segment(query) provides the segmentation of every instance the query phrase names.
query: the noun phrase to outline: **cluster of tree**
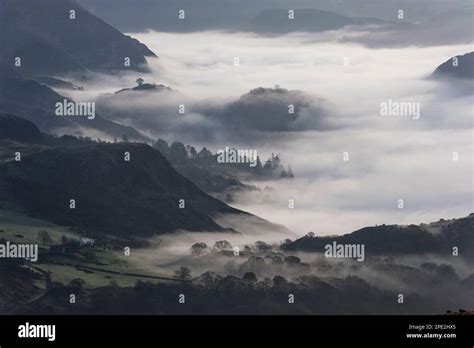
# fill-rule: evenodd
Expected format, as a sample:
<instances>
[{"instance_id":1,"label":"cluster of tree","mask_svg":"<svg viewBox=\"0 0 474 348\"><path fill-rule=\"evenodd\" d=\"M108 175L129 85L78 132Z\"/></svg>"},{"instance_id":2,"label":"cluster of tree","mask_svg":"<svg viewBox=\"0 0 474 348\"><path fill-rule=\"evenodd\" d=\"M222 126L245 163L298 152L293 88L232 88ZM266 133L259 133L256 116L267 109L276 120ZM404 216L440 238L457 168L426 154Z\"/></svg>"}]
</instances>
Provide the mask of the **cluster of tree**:
<instances>
[{"instance_id":1,"label":"cluster of tree","mask_svg":"<svg viewBox=\"0 0 474 348\"><path fill-rule=\"evenodd\" d=\"M173 164L191 164L203 166L215 166L219 165L228 166L243 171L248 174L254 175L258 177L287 178L294 177L290 166L287 168L284 167L280 154L273 154L263 165L259 156L256 157L256 166L250 166L246 163L218 163L217 159L219 155L214 154L205 147L198 152L193 146L185 145L180 142L174 142L170 144L166 141L162 139L158 139L153 145L160 152ZM253 159L248 159L250 163Z\"/></svg>"},{"instance_id":2,"label":"cluster of tree","mask_svg":"<svg viewBox=\"0 0 474 348\"><path fill-rule=\"evenodd\" d=\"M196 243L191 246L190 251L191 255L196 256L201 256L209 252L214 251L225 251L232 250L233 248L232 244L226 240L221 240L215 242L212 248L205 243L201 242ZM243 251L248 252L256 251L257 252L268 252L272 250L272 246L262 241L256 241L253 246L245 245Z\"/></svg>"},{"instance_id":3,"label":"cluster of tree","mask_svg":"<svg viewBox=\"0 0 474 348\"><path fill-rule=\"evenodd\" d=\"M191 281L175 283L171 282L155 284L138 280L134 287L123 288L111 286L94 289L85 289L79 281L63 286L57 286L48 292L47 296L23 308L19 313L52 314L201 314L317 314L325 315L332 314L423 314L444 313L446 309L446 301L439 303L428 297L421 297L416 294L406 294L403 306L397 302L397 292L382 290L355 276L342 277L334 284L330 280L311 275L297 277L290 280L280 275L258 279L254 273L248 272L241 277L229 275L224 276L208 271ZM72 292L82 299L71 307L64 299Z\"/></svg>"},{"instance_id":4,"label":"cluster of tree","mask_svg":"<svg viewBox=\"0 0 474 348\"><path fill-rule=\"evenodd\" d=\"M233 260L229 260L224 266L226 273L236 276L240 276L246 273L251 272L260 277L264 277L272 274L274 275L278 274L299 275L303 275L310 274L312 271L310 264L301 261L299 257L292 255L286 255L279 253L271 253L263 256L252 255L248 257L246 261L238 264Z\"/></svg>"}]
</instances>

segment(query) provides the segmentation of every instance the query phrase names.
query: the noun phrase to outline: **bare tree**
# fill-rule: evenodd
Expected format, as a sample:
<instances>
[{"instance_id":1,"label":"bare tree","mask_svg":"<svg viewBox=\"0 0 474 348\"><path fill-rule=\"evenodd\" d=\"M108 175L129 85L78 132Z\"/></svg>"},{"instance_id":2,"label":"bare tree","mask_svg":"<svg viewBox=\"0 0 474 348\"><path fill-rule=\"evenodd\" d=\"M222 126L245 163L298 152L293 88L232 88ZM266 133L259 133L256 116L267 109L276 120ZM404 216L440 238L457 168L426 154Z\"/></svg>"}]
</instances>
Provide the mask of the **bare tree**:
<instances>
[{"instance_id":1,"label":"bare tree","mask_svg":"<svg viewBox=\"0 0 474 348\"><path fill-rule=\"evenodd\" d=\"M232 247L231 243L226 240L221 240L223 241L216 241L214 245L214 248L220 250L227 250L232 249Z\"/></svg>"},{"instance_id":2,"label":"bare tree","mask_svg":"<svg viewBox=\"0 0 474 348\"><path fill-rule=\"evenodd\" d=\"M271 250L271 246L268 244L262 241L257 241L256 240L255 245L257 249L257 250L262 251L266 251Z\"/></svg>"},{"instance_id":3,"label":"bare tree","mask_svg":"<svg viewBox=\"0 0 474 348\"><path fill-rule=\"evenodd\" d=\"M207 249L207 245L204 243L196 243L191 246L191 254L197 256L203 255Z\"/></svg>"},{"instance_id":4,"label":"bare tree","mask_svg":"<svg viewBox=\"0 0 474 348\"><path fill-rule=\"evenodd\" d=\"M175 278L182 280L187 280L191 278L191 271L189 268L185 267L180 267L179 269L174 272L175 276Z\"/></svg>"},{"instance_id":5,"label":"bare tree","mask_svg":"<svg viewBox=\"0 0 474 348\"><path fill-rule=\"evenodd\" d=\"M38 232L38 239L45 245L52 243L53 241L49 234L46 230L42 230Z\"/></svg>"}]
</instances>

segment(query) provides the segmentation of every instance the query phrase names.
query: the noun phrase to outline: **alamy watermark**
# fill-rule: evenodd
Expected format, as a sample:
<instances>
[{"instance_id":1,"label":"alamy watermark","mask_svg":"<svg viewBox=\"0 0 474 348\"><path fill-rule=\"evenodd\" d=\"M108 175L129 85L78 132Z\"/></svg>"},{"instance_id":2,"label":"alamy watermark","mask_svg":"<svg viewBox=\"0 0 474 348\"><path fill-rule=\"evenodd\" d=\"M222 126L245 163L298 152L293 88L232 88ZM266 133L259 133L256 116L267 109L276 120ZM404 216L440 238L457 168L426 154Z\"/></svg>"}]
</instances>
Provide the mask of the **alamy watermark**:
<instances>
[{"instance_id":1,"label":"alamy watermark","mask_svg":"<svg viewBox=\"0 0 474 348\"><path fill-rule=\"evenodd\" d=\"M339 244L335 241L331 244L325 244L325 251L324 256L330 258L354 258L358 260L356 261L363 262L365 259L365 244Z\"/></svg>"},{"instance_id":2,"label":"alamy watermark","mask_svg":"<svg viewBox=\"0 0 474 348\"><path fill-rule=\"evenodd\" d=\"M95 118L95 102L75 102L65 99L61 102L57 102L55 105L55 114L58 116L82 116L86 117L90 120Z\"/></svg>"},{"instance_id":3,"label":"alamy watermark","mask_svg":"<svg viewBox=\"0 0 474 348\"><path fill-rule=\"evenodd\" d=\"M412 117L413 120L418 120L421 116L421 106L420 102L400 101L395 101L391 99L380 103L380 116L407 116Z\"/></svg>"},{"instance_id":4,"label":"alamy watermark","mask_svg":"<svg viewBox=\"0 0 474 348\"><path fill-rule=\"evenodd\" d=\"M50 341L55 341L56 334L55 325L41 325L31 324L27 321L24 325L19 325L18 330L18 338L46 338Z\"/></svg>"},{"instance_id":5,"label":"alamy watermark","mask_svg":"<svg viewBox=\"0 0 474 348\"><path fill-rule=\"evenodd\" d=\"M0 258L21 258L29 260L35 263L38 259L38 244L15 244L8 241L4 244L0 244Z\"/></svg>"},{"instance_id":6,"label":"alamy watermark","mask_svg":"<svg viewBox=\"0 0 474 348\"><path fill-rule=\"evenodd\" d=\"M250 167L255 167L257 164L257 157L258 157L256 149L238 149L230 148L226 146L225 149L221 149L217 151L218 156L216 161L219 163L248 163Z\"/></svg>"}]
</instances>

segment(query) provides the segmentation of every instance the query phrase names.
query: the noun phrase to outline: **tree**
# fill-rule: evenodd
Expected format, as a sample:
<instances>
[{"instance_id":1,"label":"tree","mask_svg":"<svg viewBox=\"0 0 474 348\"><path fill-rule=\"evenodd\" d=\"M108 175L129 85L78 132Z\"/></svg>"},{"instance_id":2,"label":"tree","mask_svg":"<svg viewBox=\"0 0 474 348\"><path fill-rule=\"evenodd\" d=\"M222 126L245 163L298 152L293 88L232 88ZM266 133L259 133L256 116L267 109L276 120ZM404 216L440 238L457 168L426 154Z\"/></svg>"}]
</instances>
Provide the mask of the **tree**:
<instances>
[{"instance_id":1,"label":"tree","mask_svg":"<svg viewBox=\"0 0 474 348\"><path fill-rule=\"evenodd\" d=\"M162 153L165 157L169 156L170 148L169 150L169 145L166 141L162 139L158 139L155 144L155 148Z\"/></svg>"},{"instance_id":2,"label":"tree","mask_svg":"<svg viewBox=\"0 0 474 348\"><path fill-rule=\"evenodd\" d=\"M128 136L125 134L123 134L122 137L122 142L129 142Z\"/></svg>"},{"instance_id":3,"label":"tree","mask_svg":"<svg viewBox=\"0 0 474 348\"><path fill-rule=\"evenodd\" d=\"M262 251L267 251L271 250L271 246L268 244L262 241L257 241L256 240L255 245L257 249L257 250Z\"/></svg>"},{"instance_id":4,"label":"tree","mask_svg":"<svg viewBox=\"0 0 474 348\"><path fill-rule=\"evenodd\" d=\"M68 243L68 240L66 236L64 235L62 235L61 238L61 242L63 245Z\"/></svg>"},{"instance_id":5,"label":"tree","mask_svg":"<svg viewBox=\"0 0 474 348\"><path fill-rule=\"evenodd\" d=\"M220 250L227 250L232 249L232 247L231 243L226 240L221 240L223 241L216 241L214 245L214 248Z\"/></svg>"},{"instance_id":6,"label":"tree","mask_svg":"<svg viewBox=\"0 0 474 348\"><path fill-rule=\"evenodd\" d=\"M275 264L282 264L283 262L282 258L280 256L274 255L276 256L272 256L272 263Z\"/></svg>"},{"instance_id":7,"label":"tree","mask_svg":"<svg viewBox=\"0 0 474 348\"><path fill-rule=\"evenodd\" d=\"M78 292L82 292L86 284L86 283L83 279L79 278L75 278L70 281L68 286L72 288L76 291Z\"/></svg>"},{"instance_id":8,"label":"tree","mask_svg":"<svg viewBox=\"0 0 474 348\"><path fill-rule=\"evenodd\" d=\"M191 278L191 271L189 268L185 267L180 267L179 269L174 272L175 278L182 280L187 280Z\"/></svg>"},{"instance_id":9,"label":"tree","mask_svg":"<svg viewBox=\"0 0 474 348\"><path fill-rule=\"evenodd\" d=\"M292 255L285 257L284 260L287 264L297 264L301 263L301 262L300 258L299 258L295 256Z\"/></svg>"},{"instance_id":10,"label":"tree","mask_svg":"<svg viewBox=\"0 0 474 348\"><path fill-rule=\"evenodd\" d=\"M257 279L256 275L252 272L246 272L243 276L242 280L247 283L256 283L257 281Z\"/></svg>"},{"instance_id":11,"label":"tree","mask_svg":"<svg viewBox=\"0 0 474 348\"><path fill-rule=\"evenodd\" d=\"M196 158L197 156L197 152L195 148L193 146L187 145L186 148L188 155L189 158Z\"/></svg>"},{"instance_id":12,"label":"tree","mask_svg":"<svg viewBox=\"0 0 474 348\"><path fill-rule=\"evenodd\" d=\"M42 230L38 232L38 239L45 245L52 243L52 239L47 231L43 230Z\"/></svg>"},{"instance_id":13,"label":"tree","mask_svg":"<svg viewBox=\"0 0 474 348\"><path fill-rule=\"evenodd\" d=\"M200 279L205 288L207 292L211 291L217 288L220 278L218 275L213 272L209 271L207 271L200 276Z\"/></svg>"},{"instance_id":14,"label":"tree","mask_svg":"<svg viewBox=\"0 0 474 348\"><path fill-rule=\"evenodd\" d=\"M139 77L136 81L137 85L140 86L144 83L144 79L140 78Z\"/></svg>"},{"instance_id":15,"label":"tree","mask_svg":"<svg viewBox=\"0 0 474 348\"><path fill-rule=\"evenodd\" d=\"M200 256L204 254L207 249L207 244L203 243L196 243L191 246L191 254L195 256Z\"/></svg>"},{"instance_id":16,"label":"tree","mask_svg":"<svg viewBox=\"0 0 474 348\"><path fill-rule=\"evenodd\" d=\"M186 150L185 145L180 142L173 142L170 147L170 155L169 155L171 163L181 163L185 162L188 158L188 153Z\"/></svg>"},{"instance_id":17,"label":"tree","mask_svg":"<svg viewBox=\"0 0 474 348\"><path fill-rule=\"evenodd\" d=\"M287 280L283 277L279 275L277 275L273 277L273 285L276 287L282 287L287 285L288 284Z\"/></svg>"},{"instance_id":18,"label":"tree","mask_svg":"<svg viewBox=\"0 0 474 348\"><path fill-rule=\"evenodd\" d=\"M198 154L199 157L212 157L212 153L205 147L203 147L201 151Z\"/></svg>"}]
</instances>

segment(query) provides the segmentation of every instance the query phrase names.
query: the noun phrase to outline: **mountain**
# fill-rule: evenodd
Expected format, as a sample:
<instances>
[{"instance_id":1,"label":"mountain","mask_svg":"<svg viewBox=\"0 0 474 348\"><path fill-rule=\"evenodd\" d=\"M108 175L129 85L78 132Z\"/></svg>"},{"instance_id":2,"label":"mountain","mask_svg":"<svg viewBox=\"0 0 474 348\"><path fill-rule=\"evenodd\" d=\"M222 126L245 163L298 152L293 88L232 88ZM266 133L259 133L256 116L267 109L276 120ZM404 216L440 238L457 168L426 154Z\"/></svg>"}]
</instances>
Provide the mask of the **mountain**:
<instances>
[{"instance_id":1,"label":"mountain","mask_svg":"<svg viewBox=\"0 0 474 348\"><path fill-rule=\"evenodd\" d=\"M325 252L325 245L335 243L340 244L364 244L366 256L386 255L401 255L412 254L417 255L431 253L449 255L455 246L459 248L459 255L473 260L474 256L474 213L466 217L452 220L442 220L429 224L403 226L395 225L383 225L363 228L354 232L340 236L331 236L317 237L307 235L281 247L285 250L315 252Z\"/></svg>"},{"instance_id":2,"label":"mountain","mask_svg":"<svg viewBox=\"0 0 474 348\"><path fill-rule=\"evenodd\" d=\"M41 131L46 133L69 134L98 137L121 137L125 136L131 140L147 141L147 138L133 128L106 119L97 114L92 120L86 117L74 116L57 116L55 113L55 104L70 99L60 95L47 86L31 79L25 79L18 75L10 73L3 73L0 82L0 112L13 114L33 122Z\"/></svg>"},{"instance_id":3,"label":"mountain","mask_svg":"<svg viewBox=\"0 0 474 348\"><path fill-rule=\"evenodd\" d=\"M208 116L216 123L233 131L243 130L240 135L244 136L252 131L269 132L313 130L323 130L332 127L330 123L330 109L325 101L297 90L288 90L277 85L273 88L258 87L251 90L237 99L218 107L201 104L197 109L200 113Z\"/></svg>"},{"instance_id":4,"label":"mountain","mask_svg":"<svg viewBox=\"0 0 474 348\"><path fill-rule=\"evenodd\" d=\"M30 215L60 224L77 227L90 233L104 233L126 237L137 236L147 236L157 233L171 232L177 229L192 231L225 231L211 218L215 214L226 214L251 215L230 207L199 190L193 183L179 174L159 152L144 144L132 143L119 143L55 148L39 152L23 158L21 162L10 162L0 165L0 201L11 202L26 209ZM131 158L129 162L124 160L124 153L129 151ZM76 209L70 209L70 199L75 199ZM185 200L185 208L181 209L179 205L181 199Z\"/></svg>"},{"instance_id":5,"label":"mountain","mask_svg":"<svg viewBox=\"0 0 474 348\"><path fill-rule=\"evenodd\" d=\"M62 146L81 146L95 144L97 143L93 141L85 138L79 138L67 135L59 137L42 133L32 122L10 114L4 114L0 113L0 163L7 162L12 160L16 152L20 152L23 157L55 147Z\"/></svg>"},{"instance_id":6,"label":"mountain","mask_svg":"<svg viewBox=\"0 0 474 348\"><path fill-rule=\"evenodd\" d=\"M42 84L46 85L52 88L64 89L73 90L83 90L83 87L79 86L76 85L69 81L67 81L60 79L47 76L35 76L33 79L38 82Z\"/></svg>"},{"instance_id":7,"label":"mountain","mask_svg":"<svg viewBox=\"0 0 474 348\"><path fill-rule=\"evenodd\" d=\"M0 164L10 161L14 158L18 151L23 157L47 148L46 143L48 135L42 134L39 130L33 123L10 114L0 114Z\"/></svg>"},{"instance_id":8,"label":"mountain","mask_svg":"<svg viewBox=\"0 0 474 348\"><path fill-rule=\"evenodd\" d=\"M436 68L432 75L433 78L442 79L440 78L459 79L474 79L474 52L470 52L463 55L459 55L451 58Z\"/></svg>"},{"instance_id":9,"label":"mountain","mask_svg":"<svg viewBox=\"0 0 474 348\"><path fill-rule=\"evenodd\" d=\"M340 4L330 0L293 0L289 2L285 0L180 0L133 0L79 0L84 6L122 30L143 32L150 28L158 31L173 32L186 32L212 30L227 30L280 33L298 30L313 31L336 29L349 24L356 24L379 23L383 21L373 19L367 20L363 18L353 19L349 16L368 15L378 17L378 13L369 10L375 5L369 6L364 11L360 11L361 4L354 5L346 3ZM297 14L293 23L288 23L288 9L294 9ZM178 10L185 10L185 20L178 19ZM109 11L112 6L120 7L123 11ZM399 8L393 5L392 14ZM359 10L358 14L354 14L355 10ZM339 14L344 12L344 16Z\"/></svg>"},{"instance_id":10,"label":"mountain","mask_svg":"<svg viewBox=\"0 0 474 348\"><path fill-rule=\"evenodd\" d=\"M253 27L255 32L275 33L286 33L298 31L313 32L318 32L330 30L336 30L348 25L380 24L385 22L381 20L366 18L352 18L332 12L308 8L294 10L294 19L289 19L289 9L267 9L260 12L252 21Z\"/></svg>"},{"instance_id":11,"label":"mountain","mask_svg":"<svg viewBox=\"0 0 474 348\"><path fill-rule=\"evenodd\" d=\"M7 139L20 141L30 143L40 143L44 140L43 135L39 130L33 123L10 114L0 114L0 139Z\"/></svg>"},{"instance_id":12,"label":"mountain","mask_svg":"<svg viewBox=\"0 0 474 348\"><path fill-rule=\"evenodd\" d=\"M84 73L90 70L95 71L131 70L146 71L146 57L157 57L152 51L135 39L123 34L86 10L74 0L1 0L0 8L0 65L14 67L24 73L31 74L58 75L68 73ZM16 56L21 58L21 66L16 68L14 64ZM123 61L126 57L130 58L130 66L125 66ZM71 11L75 11L72 16Z\"/></svg>"},{"instance_id":13,"label":"mountain","mask_svg":"<svg viewBox=\"0 0 474 348\"><path fill-rule=\"evenodd\" d=\"M155 92L168 91L172 93L173 89L162 84L148 83L143 83L131 88L125 88L118 91L113 94L120 94L126 92L144 91L147 92Z\"/></svg>"}]
</instances>

